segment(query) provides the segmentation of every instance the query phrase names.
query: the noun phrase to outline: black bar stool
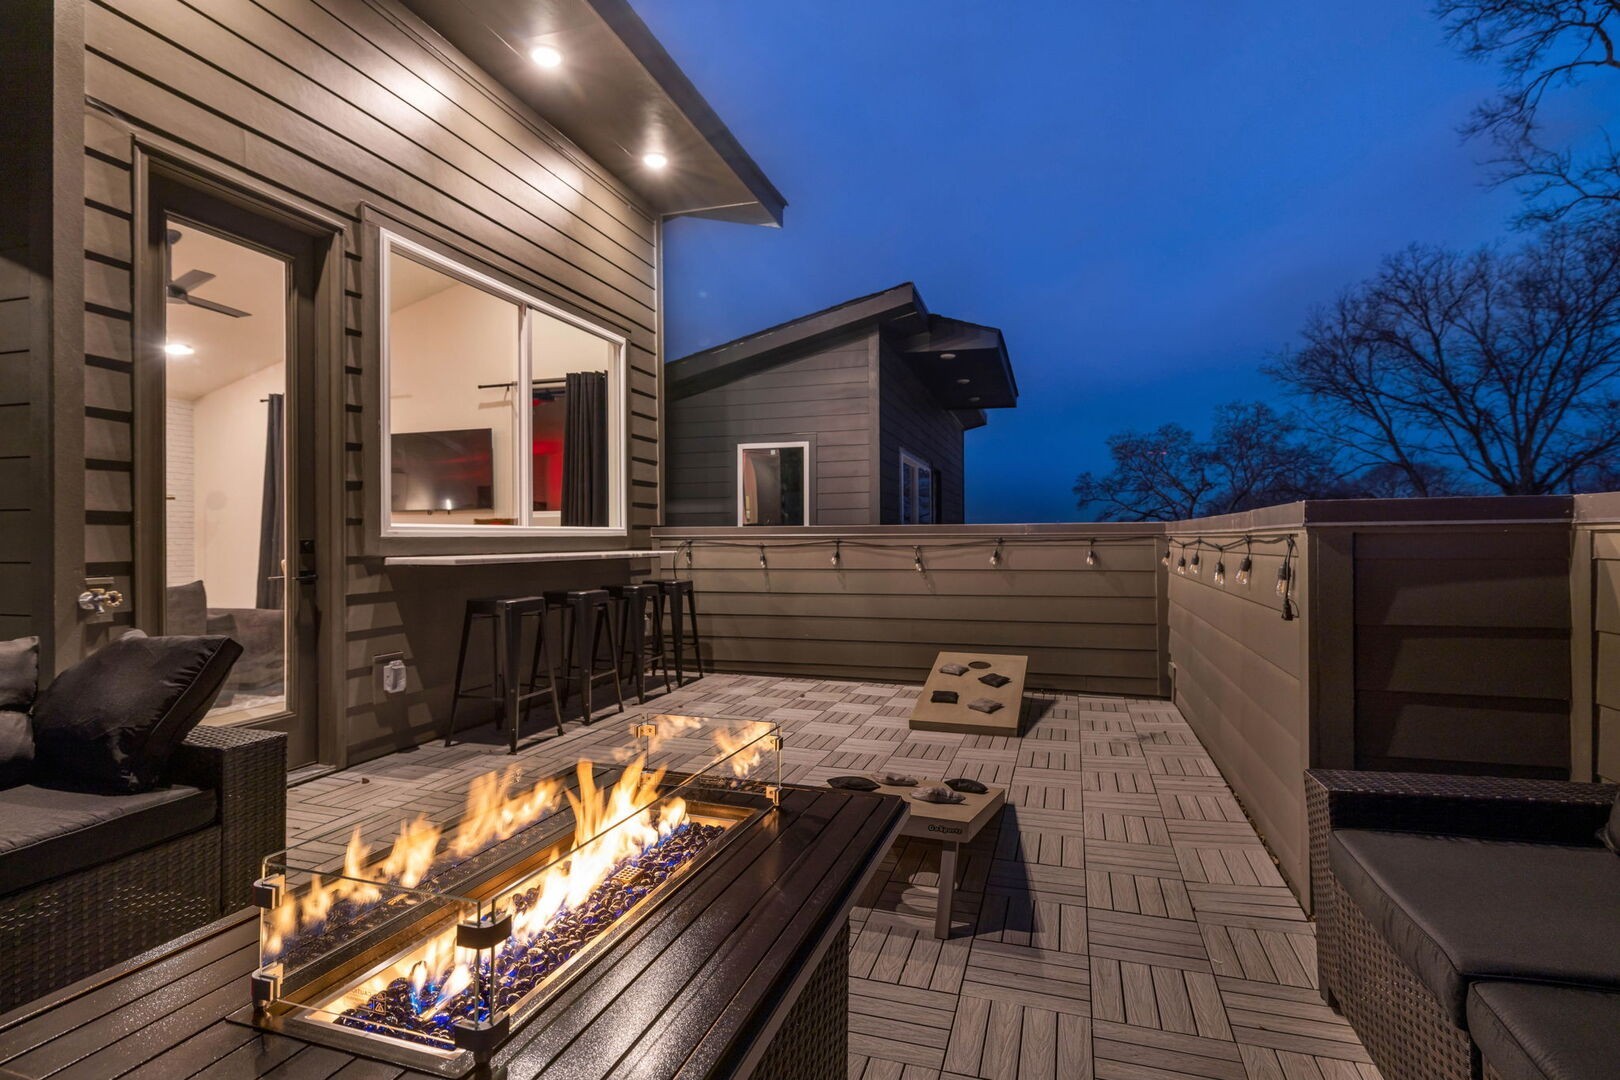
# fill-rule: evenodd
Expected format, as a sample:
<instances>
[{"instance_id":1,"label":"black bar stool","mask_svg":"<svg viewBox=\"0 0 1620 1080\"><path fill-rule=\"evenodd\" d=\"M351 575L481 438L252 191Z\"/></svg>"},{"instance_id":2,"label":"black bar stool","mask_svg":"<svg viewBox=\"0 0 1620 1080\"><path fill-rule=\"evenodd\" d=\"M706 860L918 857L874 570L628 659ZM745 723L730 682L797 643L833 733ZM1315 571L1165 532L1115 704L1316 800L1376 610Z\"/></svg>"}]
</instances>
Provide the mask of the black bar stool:
<instances>
[{"instance_id":1,"label":"black bar stool","mask_svg":"<svg viewBox=\"0 0 1620 1080\"><path fill-rule=\"evenodd\" d=\"M564 732L560 702L557 693L557 679L546 644L546 600L539 596L468 599L466 603L453 691L451 712L445 745L452 745L458 707L463 698L503 701L502 719L509 729L509 753L516 753L519 734L519 714L526 720L534 698L549 693L559 734ZM473 623L476 619L489 619L491 628L491 684L466 690L463 683ZM532 617L536 621L535 640L527 683L520 680L524 619ZM546 683L539 682L540 666L545 665Z\"/></svg>"},{"instance_id":2,"label":"black bar stool","mask_svg":"<svg viewBox=\"0 0 1620 1080\"><path fill-rule=\"evenodd\" d=\"M673 657L675 662L677 686L684 684L685 631L683 624L683 612L690 623L692 648L699 678L704 674L701 652L701 641L698 629L693 581L689 579L661 579L658 584L668 605L672 630Z\"/></svg>"},{"instance_id":3,"label":"black bar stool","mask_svg":"<svg viewBox=\"0 0 1620 1080\"><path fill-rule=\"evenodd\" d=\"M661 669L666 693L670 688L668 658L664 642L664 599L662 590L654 583L612 585L604 587L615 603L623 656L631 663L635 681L638 705L646 700L645 677L650 661L652 666Z\"/></svg>"},{"instance_id":4,"label":"black bar stool","mask_svg":"<svg viewBox=\"0 0 1620 1080\"><path fill-rule=\"evenodd\" d=\"M563 614L564 654L562 669L562 701L566 704L570 684L577 670L586 724L593 718L593 689L595 682L610 679L618 699L618 711L623 713L624 707L619 665L621 646L619 634L613 615L612 598L604 588L545 592L547 605L561 608ZM607 667L598 667L604 630L609 648Z\"/></svg>"}]
</instances>

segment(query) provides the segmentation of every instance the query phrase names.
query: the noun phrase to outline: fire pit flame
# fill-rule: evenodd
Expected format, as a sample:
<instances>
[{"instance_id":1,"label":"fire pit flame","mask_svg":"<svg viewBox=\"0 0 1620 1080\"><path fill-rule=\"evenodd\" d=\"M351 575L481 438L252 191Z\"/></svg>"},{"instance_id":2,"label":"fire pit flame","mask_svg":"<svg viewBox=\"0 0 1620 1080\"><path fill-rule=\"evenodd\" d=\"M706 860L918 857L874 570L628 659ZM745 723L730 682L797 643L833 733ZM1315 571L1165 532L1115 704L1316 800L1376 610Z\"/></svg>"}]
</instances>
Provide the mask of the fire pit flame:
<instances>
[{"instance_id":1,"label":"fire pit flame","mask_svg":"<svg viewBox=\"0 0 1620 1080\"><path fill-rule=\"evenodd\" d=\"M577 793L566 794L576 822L572 849L498 898L494 908L513 912L511 936L486 955L456 946L453 926L377 973L353 994L337 1023L428 1043L445 1041L455 1020L485 1020L491 1009L507 1009L723 832L722 826L690 822L685 801L675 796L658 803L664 769L648 771L644 758L631 762L611 787L598 787L589 760L577 764Z\"/></svg>"},{"instance_id":2,"label":"fire pit flame","mask_svg":"<svg viewBox=\"0 0 1620 1080\"><path fill-rule=\"evenodd\" d=\"M266 955L278 956L292 939L322 926L339 902L363 909L384 899L383 883L411 890L425 880L440 862L442 829L420 814L414 820L402 821L399 832L385 859L369 864L370 847L363 839L360 826L355 827L345 851L342 874L326 882L314 874L301 899L290 895L272 912L270 934L263 945ZM475 855L536 821L559 803L560 786L553 780L542 780L530 789L508 796L520 774L517 765L483 775L471 782L463 820L445 852L457 860Z\"/></svg>"}]
</instances>

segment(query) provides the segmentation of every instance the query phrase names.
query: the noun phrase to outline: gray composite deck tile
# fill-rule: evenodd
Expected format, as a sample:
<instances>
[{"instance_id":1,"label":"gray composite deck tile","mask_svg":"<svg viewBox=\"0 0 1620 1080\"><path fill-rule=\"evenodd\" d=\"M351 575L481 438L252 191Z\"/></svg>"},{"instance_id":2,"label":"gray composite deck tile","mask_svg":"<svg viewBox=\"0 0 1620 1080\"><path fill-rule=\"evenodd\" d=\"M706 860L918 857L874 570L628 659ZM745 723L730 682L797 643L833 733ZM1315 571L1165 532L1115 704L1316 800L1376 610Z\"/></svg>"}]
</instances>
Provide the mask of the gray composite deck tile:
<instances>
[{"instance_id":1,"label":"gray composite deck tile","mask_svg":"<svg viewBox=\"0 0 1620 1080\"><path fill-rule=\"evenodd\" d=\"M560 770L581 756L606 761L636 714L665 712L767 718L783 726L785 781L816 785L839 773L896 770L931 779L965 776L1010 789L1004 818L965 848L952 940L938 941L932 934L939 875L935 845L904 839L891 851L851 919L850 1080L1106 1080L1117 1077L1277 1080L1305 1075L1333 1080L1378 1080L1355 1034L1315 993L1314 925L1307 920L1214 764L1174 706L1155 700L1031 691L1021 738L910 732L904 722L919 693L916 686L721 674L706 676L619 715L604 708L593 725L570 723L566 736L527 736L515 761L531 773ZM341 846L353 829L384 843L402 808L451 813L457 793L476 775L512 764L503 740L484 728L448 750L438 744L386 757L289 791L289 839ZM671 745L664 760L685 759L702 747Z\"/></svg>"}]
</instances>

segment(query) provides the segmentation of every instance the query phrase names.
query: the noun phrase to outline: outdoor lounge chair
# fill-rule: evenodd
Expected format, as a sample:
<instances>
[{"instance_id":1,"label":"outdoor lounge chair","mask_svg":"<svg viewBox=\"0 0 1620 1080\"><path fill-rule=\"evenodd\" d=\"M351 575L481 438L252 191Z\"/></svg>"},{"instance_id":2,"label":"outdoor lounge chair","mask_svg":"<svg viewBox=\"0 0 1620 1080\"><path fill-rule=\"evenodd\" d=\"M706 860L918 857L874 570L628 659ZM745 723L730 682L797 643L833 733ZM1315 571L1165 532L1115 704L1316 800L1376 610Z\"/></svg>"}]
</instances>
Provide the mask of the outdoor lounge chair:
<instances>
[{"instance_id":1,"label":"outdoor lounge chair","mask_svg":"<svg viewBox=\"0 0 1620 1080\"><path fill-rule=\"evenodd\" d=\"M1620 856L1599 839L1612 814L1620 818L1615 785L1479 777L1312 770L1306 780L1320 983L1324 998L1348 1018L1386 1080L1474 1080L1486 1069L1505 1080L1597 1080L1615 1075L1620 1062L1620 1025L1614 1024L1620 992ZM1603 1062L1602 1071L1582 1071L1581 1061Z\"/></svg>"}]
</instances>

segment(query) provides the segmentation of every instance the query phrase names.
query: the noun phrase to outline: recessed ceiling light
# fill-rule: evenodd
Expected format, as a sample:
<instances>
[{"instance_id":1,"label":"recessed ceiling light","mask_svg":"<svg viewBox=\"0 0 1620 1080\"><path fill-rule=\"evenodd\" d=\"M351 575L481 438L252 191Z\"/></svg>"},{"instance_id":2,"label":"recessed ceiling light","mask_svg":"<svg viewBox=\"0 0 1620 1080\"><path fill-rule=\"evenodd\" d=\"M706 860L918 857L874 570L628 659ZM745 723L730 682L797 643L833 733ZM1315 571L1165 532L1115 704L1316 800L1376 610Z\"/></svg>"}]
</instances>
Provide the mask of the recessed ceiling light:
<instances>
[{"instance_id":1,"label":"recessed ceiling light","mask_svg":"<svg viewBox=\"0 0 1620 1080\"><path fill-rule=\"evenodd\" d=\"M665 154L658 152L650 152L643 155L642 160L644 165L652 169L658 170L665 168L668 164L668 159Z\"/></svg>"},{"instance_id":2,"label":"recessed ceiling light","mask_svg":"<svg viewBox=\"0 0 1620 1080\"><path fill-rule=\"evenodd\" d=\"M562 64L563 56L556 48L548 45L539 45L532 48L529 53L531 60L537 65L543 68L557 68Z\"/></svg>"},{"instance_id":3,"label":"recessed ceiling light","mask_svg":"<svg viewBox=\"0 0 1620 1080\"><path fill-rule=\"evenodd\" d=\"M968 378L963 377L956 379L956 385L968 385L972 381Z\"/></svg>"},{"instance_id":4,"label":"recessed ceiling light","mask_svg":"<svg viewBox=\"0 0 1620 1080\"><path fill-rule=\"evenodd\" d=\"M954 352L945 352L941 354L941 359L947 361L956 359L957 354Z\"/></svg>"},{"instance_id":5,"label":"recessed ceiling light","mask_svg":"<svg viewBox=\"0 0 1620 1080\"><path fill-rule=\"evenodd\" d=\"M169 342L164 345L164 351L168 356L175 357L185 357L194 355L195 349L189 345L181 342Z\"/></svg>"},{"instance_id":6,"label":"recessed ceiling light","mask_svg":"<svg viewBox=\"0 0 1620 1080\"><path fill-rule=\"evenodd\" d=\"M980 396L972 396L968 399L970 403L976 403L981 400Z\"/></svg>"}]
</instances>

